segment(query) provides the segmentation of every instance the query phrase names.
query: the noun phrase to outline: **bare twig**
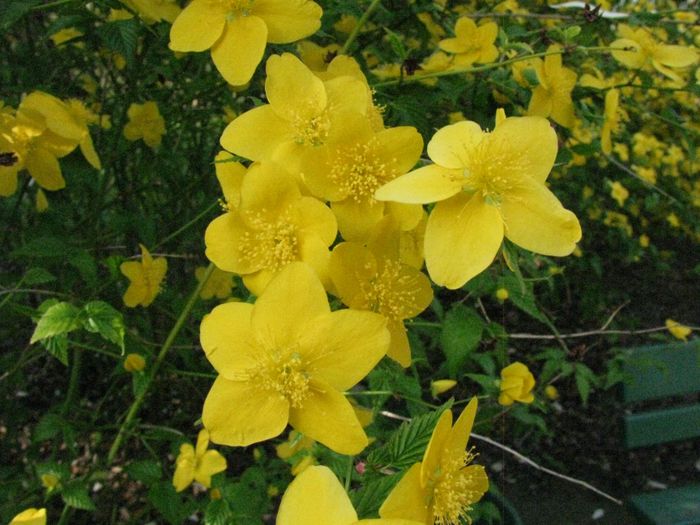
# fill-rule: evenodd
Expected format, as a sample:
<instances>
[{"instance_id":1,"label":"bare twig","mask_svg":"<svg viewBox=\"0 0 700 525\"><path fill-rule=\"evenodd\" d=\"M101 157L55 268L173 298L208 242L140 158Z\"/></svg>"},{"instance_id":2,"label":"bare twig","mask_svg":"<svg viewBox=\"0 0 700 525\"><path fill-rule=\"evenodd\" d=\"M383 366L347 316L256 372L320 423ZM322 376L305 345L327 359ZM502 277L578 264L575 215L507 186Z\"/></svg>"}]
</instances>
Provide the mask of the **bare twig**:
<instances>
[{"instance_id":1,"label":"bare twig","mask_svg":"<svg viewBox=\"0 0 700 525\"><path fill-rule=\"evenodd\" d=\"M600 335L637 335L663 331L669 330L666 326L665 326L636 330L606 330L602 329L568 334L555 335L543 334L534 334L522 333L508 334L508 338L521 339L542 339L551 340L555 339L576 338L586 337ZM692 330L696 331L700 330L700 327L694 326L687 326Z\"/></svg>"}]
</instances>

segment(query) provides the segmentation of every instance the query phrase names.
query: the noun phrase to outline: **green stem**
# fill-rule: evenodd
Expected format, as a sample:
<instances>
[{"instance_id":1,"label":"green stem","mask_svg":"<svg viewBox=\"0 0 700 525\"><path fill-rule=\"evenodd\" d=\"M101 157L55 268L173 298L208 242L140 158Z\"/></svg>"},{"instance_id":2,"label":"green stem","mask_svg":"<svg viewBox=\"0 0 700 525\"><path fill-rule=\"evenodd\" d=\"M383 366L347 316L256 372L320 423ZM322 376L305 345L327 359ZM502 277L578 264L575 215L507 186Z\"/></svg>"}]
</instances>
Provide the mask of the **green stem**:
<instances>
[{"instance_id":1,"label":"green stem","mask_svg":"<svg viewBox=\"0 0 700 525\"><path fill-rule=\"evenodd\" d=\"M154 250L163 245L172 239L176 237L181 233L185 231L190 227L197 222L206 215L213 209L219 205L218 201L210 205L193 219L183 226L174 232L170 234L164 238L158 243L153 247Z\"/></svg>"},{"instance_id":2,"label":"green stem","mask_svg":"<svg viewBox=\"0 0 700 525\"><path fill-rule=\"evenodd\" d=\"M80 371L82 359L82 350L78 348L74 348L73 353L73 360L71 364L71 372L69 380L69 384L64 404L61 410L61 415L66 415L74 401L77 393L78 386L78 382L80 375Z\"/></svg>"},{"instance_id":3,"label":"green stem","mask_svg":"<svg viewBox=\"0 0 700 525\"><path fill-rule=\"evenodd\" d=\"M352 478L352 471L354 462L353 460L353 456L349 456L351 457L348 457L348 465L346 473L345 481L344 486L346 493L349 492Z\"/></svg>"},{"instance_id":4,"label":"green stem","mask_svg":"<svg viewBox=\"0 0 700 525\"><path fill-rule=\"evenodd\" d=\"M57 525L67 525L69 522L70 517L72 509L69 505L65 505L62 512Z\"/></svg>"},{"instance_id":5,"label":"green stem","mask_svg":"<svg viewBox=\"0 0 700 525\"><path fill-rule=\"evenodd\" d=\"M198 284L191 294L188 300L167 337L151 368L144 386L132 403L120 427L117 435L108 452L107 461L108 465L112 463L123 441L127 431L137 414L146 396L161 365L168 353L199 297L199 294L213 272L215 268L214 264L210 263L206 270L204 277Z\"/></svg>"},{"instance_id":6,"label":"green stem","mask_svg":"<svg viewBox=\"0 0 700 525\"><path fill-rule=\"evenodd\" d=\"M373 88L383 87L412 82L418 82L422 80L433 78L486 71L526 60L554 55L566 54L572 52L570 49L562 49L558 51L549 51L530 54L521 56L495 63L472 67L452 69L417 75L409 76L402 79L395 79L377 83L372 85ZM588 52L609 52L620 49L624 51L624 48L613 48L606 46L599 46L595 47L578 47L577 50Z\"/></svg>"},{"instance_id":7,"label":"green stem","mask_svg":"<svg viewBox=\"0 0 700 525\"><path fill-rule=\"evenodd\" d=\"M374 11L380 4L380 0L372 0L371 4L368 7L359 20L341 49L339 54L346 54L351 46L354 42L371 15Z\"/></svg>"}]
</instances>

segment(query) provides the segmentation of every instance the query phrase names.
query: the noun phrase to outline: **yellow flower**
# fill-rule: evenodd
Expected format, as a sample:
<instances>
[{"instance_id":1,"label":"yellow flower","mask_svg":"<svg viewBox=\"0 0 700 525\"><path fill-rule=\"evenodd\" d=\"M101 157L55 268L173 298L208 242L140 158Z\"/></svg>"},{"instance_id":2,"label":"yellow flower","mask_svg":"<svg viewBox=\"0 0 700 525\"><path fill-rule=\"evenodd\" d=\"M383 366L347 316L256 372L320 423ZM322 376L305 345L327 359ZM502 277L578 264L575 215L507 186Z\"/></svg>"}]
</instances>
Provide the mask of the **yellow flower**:
<instances>
[{"instance_id":1,"label":"yellow flower","mask_svg":"<svg viewBox=\"0 0 700 525\"><path fill-rule=\"evenodd\" d=\"M415 128L408 126L384 129L374 133L368 118L358 114L355 118L349 118L334 140L308 155L302 164L305 182L311 193L322 200L331 200L331 207L338 221L339 231L345 240L362 242L367 239L372 231L386 214L394 215L399 221L405 213L410 214L409 221L413 227L420 219L422 210L419 205L395 207L375 200L374 193L379 187L409 171L417 163L423 148L423 140Z\"/></svg>"},{"instance_id":2,"label":"yellow flower","mask_svg":"<svg viewBox=\"0 0 700 525\"><path fill-rule=\"evenodd\" d=\"M499 122L493 132L484 132L477 123L470 121L459 122L439 129L428 145L428 155L436 163L415 170L388 183L376 192L375 199L410 203L427 203L439 201L430 214L425 233L425 256L428 272L435 283L453 289L459 288L490 265L499 250L504 236L516 244L533 252L554 256L570 255L581 236L580 225L575 215L564 208L545 184L557 153L557 137L547 120L537 117L509 117Z\"/></svg>"},{"instance_id":3,"label":"yellow flower","mask_svg":"<svg viewBox=\"0 0 700 525\"><path fill-rule=\"evenodd\" d=\"M515 362L501 370L500 393L498 400L499 404L506 406L512 405L515 401L527 404L534 402L534 396L531 392L535 385L535 381L534 377L527 367L527 366L520 362Z\"/></svg>"},{"instance_id":4,"label":"yellow flower","mask_svg":"<svg viewBox=\"0 0 700 525\"><path fill-rule=\"evenodd\" d=\"M391 335L391 342L387 355L406 368L411 362L411 352L403 320L419 315L432 302L433 294L429 279L418 270L393 258L377 256L369 249L357 243L345 242L335 246L330 259L330 274L339 296L345 305L356 310L367 310L379 313L388 320L387 326Z\"/></svg>"},{"instance_id":5,"label":"yellow flower","mask_svg":"<svg viewBox=\"0 0 700 525\"><path fill-rule=\"evenodd\" d=\"M173 478L173 485L178 493L188 487L194 480L208 488L211 486L211 477L216 474L226 470L227 466L226 460L218 451L212 450L207 450L209 443L209 435L208 430L204 429L199 432L195 449L190 443L185 443L181 445L179 454L176 460L176 467Z\"/></svg>"},{"instance_id":6,"label":"yellow flower","mask_svg":"<svg viewBox=\"0 0 700 525\"><path fill-rule=\"evenodd\" d=\"M306 150L312 150L325 143L340 129L345 125L349 114L366 114L370 104L366 85L360 80L347 75L325 81L319 78L293 54L271 55L266 64L265 91L269 104L261 105L237 117L224 130L220 142L225 149L239 156L253 160L272 160L276 154L287 164L292 160L298 160Z\"/></svg>"},{"instance_id":7,"label":"yellow flower","mask_svg":"<svg viewBox=\"0 0 700 525\"><path fill-rule=\"evenodd\" d=\"M605 120L601 132L601 141L602 151L609 155L613 150L611 136L611 134L617 132L620 125L619 92L617 89L611 89L606 93L605 100L604 116Z\"/></svg>"},{"instance_id":8,"label":"yellow flower","mask_svg":"<svg viewBox=\"0 0 700 525\"><path fill-rule=\"evenodd\" d=\"M495 293L497 299L502 302L508 299L509 297L509 293L507 289L503 288L498 288Z\"/></svg>"},{"instance_id":9,"label":"yellow flower","mask_svg":"<svg viewBox=\"0 0 700 525\"><path fill-rule=\"evenodd\" d=\"M131 353L126 356L124 361L123 366L126 371L131 373L143 371L146 365L145 358L141 355L137 353Z\"/></svg>"},{"instance_id":10,"label":"yellow flower","mask_svg":"<svg viewBox=\"0 0 700 525\"><path fill-rule=\"evenodd\" d=\"M620 207L624 206L625 201L629 196L629 191L619 182L616 181L612 183L610 195L617 202Z\"/></svg>"},{"instance_id":11,"label":"yellow flower","mask_svg":"<svg viewBox=\"0 0 700 525\"><path fill-rule=\"evenodd\" d=\"M46 517L46 509L44 508L39 509L33 508L29 508L14 517L8 525L46 525L47 518Z\"/></svg>"},{"instance_id":12,"label":"yellow flower","mask_svg":"<svg viewBox=\"0 0 700 525\"><path fill-rule=\"evenodd\" d=\"M245 285L256 295L260 294L272 277L288 264L294 261L304 261L311 265L324 282L329 282L327 265L330 255L328 248L337 235L336 221L330 209L315 198L302 195L293 177L280 166L269 162L255 163L248 171L241 186L241 205L214 219L208 226L205 235L206 255L220 269L242 275Z\"/></svg>"},{"instance_id":13,"label":"yellow flower","mask_svg":"<svg viewBox=\"0 0 700 525\"><path fill-rule=\"evenodd\" d=\"M208 359L219 374L204 403L202 419L214 442L231 446L245 446L272 438L280 434L288 423L296 430L342 454L358 454L369 442L349 401L342 393L364 378L386 353L390 338L384 317L374 313L349 310L331 312L323 286L309 266L302 263L291 263L272 280L254 305L246 303L226 303L215 308L201 323L201 343Z\"/></svg>"},{"instance_id":14,"label":"yellow flower","mask_svg":"<svg viewBox=\"0 0 700 525\"><path fill-rule=\"evenodd\" d=\"M550 400L555 400L559 398L559 393L556 387L552 385L547 385L544 390L545 396Z\"/></svg>"},{"instance_id":15,"label":"yellow flower","mask_svg":"<svg viewBox=\"0 0 700 525\"><path fill-rule=\"evenodd\" d=\"M56 474L48 472L50 473L45 473L40 476L40 479L43 487L45 487L49 492L53 490L60 485L60 478Z\"/></svg>"},{"instance_id":16,"label":"yellow flower","mask_svg":"<svg viewBox=\"0 0 700 525\"><path fill-rule=\"evenodd\" d=\"M674 337L680 340L687 341L687 337L692 333L692 329L671 319L667 319L665 322L665 326Z\"/></svg>"},{"instance_id":17,"label":"yellow flower","mask_svg":"<svg viewBox=\"0 0 700 525\"><path fill-rule=\"evenodd\" d=\"M680 76L672 69L689 67L698 61L698 54L695 48L677 45L668 45L657 42L653 35L644 27L635 28L622 24L618 28L618 32L621 38L611 43L610 47L617 50L612 51L612 55L618 62L631 69L639 69L649 65L672 80L680 80Z\"/></svg>"},{"instance_id":18,"label":"yellow flower","mask_svg":"<svg viewBox=\"0 0 700 525\"><path fill-rule=\"evenodd\" d=\"M348 496L339 481L328 467L322 466L310 466L297 476L288 487L283 496L280 505L275 525L407 525L422 525L414 521L387 519L358 520L358 516Z\"/></svg>"},{"instance_id":19,"label":"yellow flower","mask_svg":"<svg viewBox=\"0 0 700 525\"><path fill-rule=\"evenodd\" d=\"M494 44L498 33L498 26L493 22L487 22L479 26L470 18L462 17L457 20L455 27L455 37L441 40L438 46L444 51L455 54L454 64L458 66L469 66L475 63L489 63L495 61L498 57L498 50Z\"/></svg>"},{"instance_id":20,"label":"yellow flower","mask_svg":"<svg viewBox=\"0 0 700 525\"><path fill-rule=\"evenodd\" d=\"M130 280L130 284L123 297L124 302L127 307L135 307L139 305L146 307L151 304L160 291L160 287L167 270L167 260L161 257L153 259L146 247L140 244L142 255L142 262L132 261L123 262L120 266L120 272Z\"/></svg>"},{"instance_id":21,"label":"yellow flower","mask_svg":"<svg viewBox=\"0 0 700 525\"><path fill-rule=\"evenodd\" d=\"M233 274L215 268L208 280L205 284L200 292L200 298L206 300L215 297L219 299L226 299L230 297L233 284ZM206 271L206 267L199 267L195 269L195 276L197 281L201 281Z\"/></svg>"},{"instance_id":22,"label":"yellow flower","mask_svg":"<svg viewBox=\"0 0 700 525\"><path fill-rule=\"evenodd\" d=\"M170 33L170 48L174 51L191 52L210 50L213 62L226 81L233 85L242 85L250 80L263 56L267 42L278 44L290 43L315 33L319 29L322 10L315 2L307 0L193 0L174 21Z\"/></svg>"},{"instance_id":23,"label":"yellow flower","mask_svg":"<svg viewBox=\"0 0 700 525\"><path fill-rule=\"evenodd\" d=\"M557 45L552 45L547 49L547 53L556 53L546 56L541 66L536 69L539 85L534 88L528 107L528 115L550 117L559 124L571 129L575 123L574 107L571 94L577 79L576 73L570 69L563 67L561 54L558 53L561 48Z\"/></svg>"},{"instance_id":24,"label":"yellow flower","mask_svg":"<svg viewBox=\"0 0 700 525\"><path fill-rule=\"evenodd\" d=\"M123 131L124 135L127 140L134 141L141 139L150 147L154 149L161 145L162 135L166 133L165 122L159 111L157 104L153 100L142 104L132 103L128 109L127 113L129 120L125 126Z\"/></svg>"},{"instance_id":25,"label":"yellow flower","mask_svg":"<svg viewBox=\"0 0 700 525\"><path fill-rule=\"evenodd\" d=\"M645 234L641 234L639 238L639 245L643 248L647 248L650 244L650 240L649 236Z\"/></svg>"},{"instance_id":26,"label":"yellow flower","mask_svg":"<svg viewBox=\"0 0 700 525\"><path fill-rule=\"evenodd\" d=\"M431 381L431 394L433 398L437 398L437 396L450 390L457 385L457 381L449 379L439 380Z\"/></svg>"},{"instance_id":27,"label":"yellow flower","mask_svg":"<svg viewBox=\"0 0 700 525\"><path fill-rule=\"evenodd\" d=\"M473 398L465 408L453 427L451 410L446 410L439 418L423 457L423 461L413 465L405 474L389 495L379 510L379 515L383 518L399 518L415 520L426 525L460 525L462 519L470 520L468 514L471 509L471 504L479 501L488 488L488 480L483 466L469 465L476 455L466 448L477 410L477 399Z\"/></svg>"}]
</instances>

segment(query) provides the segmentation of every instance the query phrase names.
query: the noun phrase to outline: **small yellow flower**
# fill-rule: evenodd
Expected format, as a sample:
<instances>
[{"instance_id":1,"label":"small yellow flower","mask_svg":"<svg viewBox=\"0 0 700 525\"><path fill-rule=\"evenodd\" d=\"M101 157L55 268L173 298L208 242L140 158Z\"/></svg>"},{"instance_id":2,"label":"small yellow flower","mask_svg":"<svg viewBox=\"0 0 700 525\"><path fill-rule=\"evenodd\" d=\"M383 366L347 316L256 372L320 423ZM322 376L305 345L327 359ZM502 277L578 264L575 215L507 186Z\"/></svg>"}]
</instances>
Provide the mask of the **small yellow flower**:
<instances>
[{"instance_id":1,"label":"small yellow flower","mask_svg":"<svg viewBox=\"0 0 700 525\"><path fill-rule=\"evenodd\" d=\"M176 469L173 478L173 485L178 493L188 487L194 480L208 488L211 486L211 476L227 469L227 464L226 460L218 451L212 450L207 450L209 443L209 435L208 430L204 429L199 432L195 449L190 443L181 444L180 452L176 460Z\"/></svg>"},{"instance_id":2,"label":"small yellow flower","mask_svg":"<svg viewBox=\"0 0 700 525\"><path fill-rule=\"evenodd\" d=\"M550 400L555 400L559 398L559 393L556 387L552 385L547 385L544 390L545 396Z\"/></svg>"},{"instance_id":3,"label":"small yellow flower","mask_svg":"<svg viewBox=\"0 0 700 525\"><path fill-rule=\"evenodd\" d=\"M43 486L49 491L53 490L60 485L60 478L56 474L49 472L50 473L45 473L40 476L40 479Z\"/></svg>"},{"instance_id":4,"label":"small yellow flower","mask_svg":"<svg viewBox=\"0 0 700 525\"><path fill-rule=\"evenodd\" d=\"M145 370L146 362L143 356L137 353L131 353L126 356L124 361L123 366L126 371L131 373L135 372L139 372Z\"/></svg>"},{"instance_id":5,"label":"small yellow flower","mask_svg":"<svg viewBox=\"0 0 700 525\"><path fill-rule=\"evenodd\" d=\"M610 195L617 202L620 207L624 206L625 201L629 196L629 191L619 182L616 181L612 183Z\"/></svg>"},{"instance_id":6,"label":"small yellow flower","mask_svg":"<svg viewBox=\"0 0 700 525\"><path fill-rule=\"evenodd\" d=\"M471 18L462 17L457 20L455 27L455 37L441 40L438 46L444 51L455 54L454 61L455 66L469 66L475 63L489 63L495 61L498 57L498 50L494 44L498 33L498 25L493 22L487 22L478 26Z\"/></svg>"},{"instance_id":7,"label":"small yellow flower","mask_svg":"<svg viewBox=\"0 0 700 525\"><path fill-rule=\"evenodd\" d=\"M127 113L129 120L125 126L123 132L126 139L131 141L135 141L141 139L150 147L154 149L160 146L163 134L166 132L165 122L159 111L157 104L153 100L142 104L132 103L128 109Z\"/></svg>"},{"instance_id":8,"label":"small yellow flower","mask_svg":"<svg viewBox=\"0 0 700 525\"><path fill-rule=\"evenodd\" d=\"M648 235L644 234L641 234L639 238L639 245L643 248L647 248L650 244L650 239Z\"/></svg>"},{"instance_id":9,"label":"small yellow flower","mask_svg":"<svg viewBox=\"0 0 700 525\"><path fill-rule=\"evenodd\" d=\"M475 457L474 453L466 448L477 410L477 399L473 398L461 413L453 428L451 411L447 408L439 418L423 457L423 461L415 464L407 471L389 495L379 510L379 515L386 519L391 518L413 520L426 525L459 525L464 518L468 521L472 503L479 501L488 488L488 480L483 465L468 465Z\"/></svg>"},{"instance_id":10,"label":"small yellow flower","mask_svg":"<svg viewBox=\"0 0 700 525\"><path fill-rule=\"evenodd\" d=\"M441 380L436 380L431 382L431 394L433 398L437 398L437 396L450 390L457 385L457 381L449 379L443 379Z\"/></svg>"},{"instance_id":11,"label":"small yellow flower","mask_svg":"<svg viewBox=\"0 0 700 525\"><path fill-rule=\"evenodd\" d=\"M535 385L535 381L534 377L527 367L527 366L520 362L515 362L501 370L500 393L498 400L499 404L506 406L512 405L515 401L527 404L534 402L534 396L531 392Z\"/></svg>"},{"instance_id":12,"label":"small yellow flower","mask_svg":"<svg viewBox=\"0 0 700 525\"><path fill-rule=\"evenodd\" d=\"M8 525L46 525L47 520L46 515L46 509L44 508L39 509L33 508L29 508L14 517Z\"/></svg>"},{"instance_id":13,"label":"small yellow flower","mask_svg":"<svg viewBox=\"0 0 700 525\"><path fill-rule=\"evenodd\" d=\"M677 215L673 212L672 212L667 215L666 219L669 224L670 225L674 228L680 228L681 224L680 220Z\"/></svg>"},{"instance_id":14,"label":"small yellow flower","mask_svg":"<svg viewBox=\"0 0 700 525\"><path fill-rule=\"evenodd\" d=\"M535 87L528 107L528 115L548 117L564 127L571 128L575 125L574 107L571 95L577 79L576 73L562 65L562 55L557 53L561 50L558 45L551 45L546 52L555 54L547 55L541 65L536 69L539 85Z\"/></svg>"},{"instance_id":15,"label":"small yellow flower","mask_svg":"<svg viewBox=\"0 0 700 525\"><path fill-rule=\"evenodd\" d=\"M146 307L151 304L160 291L161 284L165 276L167 269L167 260L161 257L154 259L146 248L140 244L142 255L142 261L131 261L123 262L120 266L120 272L130 280L129 286L123 297L124 302L127 307L135 307L139 305Z\"/></svg>"},{"instance_id":16,"label":"small yellow flower","mask_svg":"<svg viewBox=\"0 0 700 525\"><path fill-rule=\"evenodd\" d=\"M507 289L503 288L500 288L496 290L495 294L497 299L502 302L508 299L509 297L509 293Z\"/></svg>"},{"instance_id":17,"label":"small yellow flower","mask_svg":"<svg viewBox=\"0 0 700 525\"><path fill-rule=\"evenodd\" d=\"M692 333L692 329L671 319L667 319L665 322L665 326L674 337L680 340L687 341L687 337Z\"/></svg>"}]
</instances>

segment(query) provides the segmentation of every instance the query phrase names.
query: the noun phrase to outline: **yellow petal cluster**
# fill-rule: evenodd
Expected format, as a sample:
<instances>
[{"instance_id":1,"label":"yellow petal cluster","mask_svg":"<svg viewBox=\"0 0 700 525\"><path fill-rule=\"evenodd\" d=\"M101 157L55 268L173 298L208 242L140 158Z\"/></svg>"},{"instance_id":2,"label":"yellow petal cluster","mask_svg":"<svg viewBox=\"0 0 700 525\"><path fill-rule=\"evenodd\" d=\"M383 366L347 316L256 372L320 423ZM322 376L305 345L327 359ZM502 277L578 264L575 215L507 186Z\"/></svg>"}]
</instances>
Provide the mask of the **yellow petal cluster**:
<instances>
[{"instance_id":1,"label":"yellow petal cluster","mask_svg":"<svg viewBox=\"0 0 700 525\"><path fill-rule=\"evenodd\" d=\"M350 310L331 312L323 285L309 265L296 262L288 265L269 283L254 305L243 303L228 303L218 306L204 318L201 327L201 343L208 359L219 374L205 401L202 418L213 442L233 446L247 446L279 435L289 423L294 429L342 454L357 454L367 445L368 439L350 403L342 393L364 378L387 352L390 338L385 318L375 313Z\"/></svg>"},{"instance_id":2,"label":"yellow petal cluster","mask_svg":"<svg viewBox=\"0 0 700 525\"><path fill-rule=\"evenodd\" d=\"M574 105L571 96L573 89L576 84L577 76L575 72L563 66L560 46L552 45L547 50L548 55L543 60L537 59L533 60L539 84L533 91L528 107L528 115L548 117L564 127L572 128L575 123Z\"/></svg>"},{"instance_id":3,"label":"yellow petal cluster","mask_svg":"<svg viewBox=\"0 0 700 525\"><path fill-rule=\"evenodd\" d=\"M294 42L313 34L320 26L321 6L309 0L192 0L174 21L170 33L170 47L173 51L188 52L198 52L210 49L212 59L216 67L226 81L235 86L244 85L250 80L262 58L267 43L281 44Z\"/></svg>"},{"instance_id":4,"label":"yellow petal cluster","mask_svg":"<svg viewBox=\"0 0 700 525\"><path fill-rule=\"evenodd\" d=\"M208 450L209 440L209 434L205 428L199 432L195 448L189 443L182 444L176 462L176 467L173 478L173 485L178 493L187 488L194 480L208 488L211 486L211 477L217 473L225 471L227 467L226 459L217 451L213 450Z\"/></svg>"},{"instance_id":5,"label":"yellow petal cluster","mask_svg":"<svg viewBox=\"0 0 700 525\"><path fill-rule=\"evenodd\" d=\"M488 488L488 480L483 466L469 465L476 455L466 448L477 410L477 399L473 397L452 427L452 412L448 408L439 418L421 462L414 464L404 475L380 508L379 515L383 518L405 519L414 520L426 525L459 525L463 519L469 520L468 514L473 503L479 501Z\"/></svg>"},{"instance_id":6,"label":"yellow petal cluster","mask_svg":"<svg viewBox=\"0 0 700 525\"><path fill-rule=\"evenodd\" d=\"M454 64L458 66L469 66L475 63L487 63L494 62L498 57L498 50L494 44L498 33L498 26L493 22L487 22L478 26L470 17L460 17L455 24L455 37L441 40L439 44L440 49L449 53L455 54Z\"/></svg>"},{"instance_id":7,"label":"yellow petal cluster","mask_svg":"<svg viewBox=\"0 0 700 525\"><path fill-rule=\"evenodd\" d=\"M508 406L516 402L528 404L534 402L534 396L531 392L535 385L535 380L533 375L529 370L526 365L520 362L515 362L501 370L500 393L498 400L500 405Z\"/></svg>"},{"instance_id":8,"label":"yellow petal cluster","mask_svg":"<svg viewBox=\"0 0 700 525\"><path fill-rule=\"evenodd\" d=\"M666 327L673 337L680 340L687 341L688 336L692 333L692 329L672 319L668 319L664 322Z\"/></svg>"},{"instance_id":9,"label":"yellow petal cluster","mask_svg":"<svg viewBox=\"0 0 700 525\"><path fill-rule=\"evenodd\" d=\"M123 134L127 140L134 141L141 139L151 148L154 149L161 145L162 137L166 131L165 121L160 113L156 102L149 101L142 104L136 103L132 103L127 111L128 121L123 130Z\"/></svg>"},{"instance_id":10,"label":"yellow petal cluster","mask_svg":"<svg viewBox=\"0 0 700 525\"><path fill-rule=\"evenodd\" d=\"M141 261L129 261L123 262L120 266L120 272L129 279L130 283L123 297L123 301L127 307L135 307L139 305L146 307L151 304L160 291L162 282L165 276L167 269L167 261L164 257L153 258L145 246L139 244L142 254Z\"/></svg>"},{"instance_id":11,"label":"yellow petal cluster","mask_svg":"<svg viewBox=\"0 0 700 525\"><path fill-rule=\"evenodd\" d=\"M434 283L453 289L458 288L489 266L498 252L504 237L524 248L544 255L561 256L570 254L581 237L580 225L575 215L564 208L544 183L554 163L557 151L557 137L546 119L538 117L511 117L500 119L492 132L484 132L477 123L470 121L458 122L438 130L428 145L428 154L434 164L417 169L388 183L375 193L376 199L409 203L437 203L430 214L425 231L425 257L428 271Z\"/></svg>"}]
</instances>

